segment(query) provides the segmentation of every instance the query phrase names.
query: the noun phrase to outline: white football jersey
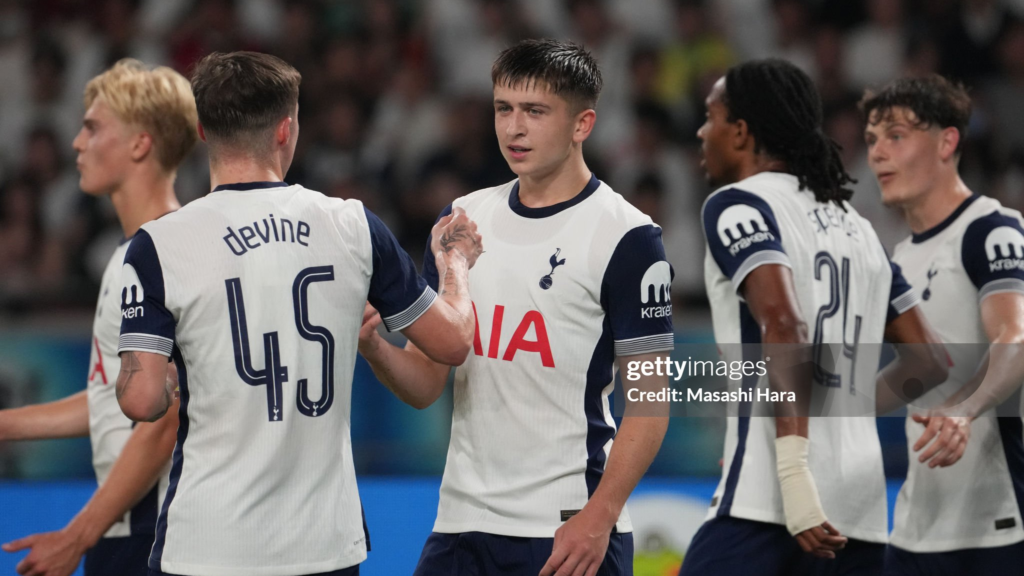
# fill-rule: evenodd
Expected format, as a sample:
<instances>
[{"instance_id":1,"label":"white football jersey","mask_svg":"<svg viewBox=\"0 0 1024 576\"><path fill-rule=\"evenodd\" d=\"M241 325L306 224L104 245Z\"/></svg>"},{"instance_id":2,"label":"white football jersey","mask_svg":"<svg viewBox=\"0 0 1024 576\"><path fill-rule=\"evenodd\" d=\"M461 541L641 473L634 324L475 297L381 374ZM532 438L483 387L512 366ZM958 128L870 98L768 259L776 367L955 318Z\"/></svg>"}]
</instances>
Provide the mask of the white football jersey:
<instances>
[{"instance_id":1,"label":"white football jersey","mask_svg":"<svg viewBox=\"0 0 1024 576\"><path fill-rule=\"evenodd\" d=\"M442 533L480 532L519 537L552 537L565 520L584 507L601 479L616 430L607 399L613 387L616 357L673 350L670 292L672 271L664 255L660 228L594 176L583 191L569 201L543 208L529 208L519 202L518 181L475 192L455 201L478 225L486 250L470 273L470 286L477 322L473 351L465 363L456 369L452 430L434 531ZM428 248L424 276L436 287L437 272ZM616 526L619 532L633 531L625 508Z\"/></svg>"},{"instance_id":2,"label":"white football jersey","mask_svg":"<svg viewBox=\"0 0 1024 576\"><path fill-rule=\"evenodd\" d=\"M921 308L940 337L946 343L951 363L949 379L919 399L920 406L935 406L956 392L975 374L989 342L980 316L980 301L990 294L1007 291L1024 292L1024 236L1020 212L1002 207L996 199L972 195L940 225L898 243L892 258L902 266L908 280L922 295ZM1009 545L1024 540L1021 507L1024 502L1024 447L1022 443L1022 422L1020 417L995 417L995 409L972 422L971 436L962 459L948 468L931 469L920 463L912 447L923 431L923 426L906 418L909 470L897 500L891 541L894 546L913 552L938 552Z\"/></svg>"},{"instance_id":3,"label":"white football jersey","mask_svg":"<svg viewBox=\"0 0 1024 576\"><path fill-rule=\"evenodd\" d=\"M887 322L915 305L915 295L886 256L870 224L845 202L845 212L833 203L817 203L812 192L800 189L797 176L766 171L714 192L705 203L702 216L708 248L704 273L713 317L715 337L719 344L760 344L760 329L737 290L750 272L763 264L782 264L792 269L798 303L817 351L824 344L835 350L844 349L831 369L816 369L812 406L831 406L827 416L809 419L809 463L827 518L845 536L869 542L887 541L886 497L882 458L874 418L861 415L873 413L879 352ZM771 403L740 404L738 417L728 417L723 474L707 517L728 516L778 524L786 524L776 470L774 417L764 416ZM754 354L757 346L720 346L729 361L758 361L761 357L731 357ZM753 376L730 384L731 390L768 388L768 378Z\"/></svg>"},{"instance_id":4,"label":"white football jersey","mask_svg":"<svg viewBox=\"0 0 1024 576\"><path fill-rule=\"evenodd\" d=\"M118 348L121 320L121 271L129 239L120 244L111 257L104 272L94 320L89 371L87 383L90 435L95 473L98 484L103 484L131 434L134 424L122 412L116 398L115 384L120 368ZM168 486L169 461L156 486L137 503L122 520L118 521L106 532L105 537L121 537L131 535L152 535L155 531L158 509Z\"/></svg>"},{"instance_id":5,"label":"white football jersey","mask_svg":"<svg viewBox=\"0 0 1024 576\"><path fill-rule=\"evenodd\" d=\"M123 270L121 351L136 350L170 355L178 365L180 385L180 423L167 496L159 517L150 567L170 573L203 576L294 575L324 572L353 566L365 560L368 545L356 483L350 440L350 398L358 335L367 299L379 310L389 331L403 329L425 313L436 297L386 227L357 201L344 201L280 181L220 186L209 195L143 227L130 244Z\"/></svg>"}]
</instances>

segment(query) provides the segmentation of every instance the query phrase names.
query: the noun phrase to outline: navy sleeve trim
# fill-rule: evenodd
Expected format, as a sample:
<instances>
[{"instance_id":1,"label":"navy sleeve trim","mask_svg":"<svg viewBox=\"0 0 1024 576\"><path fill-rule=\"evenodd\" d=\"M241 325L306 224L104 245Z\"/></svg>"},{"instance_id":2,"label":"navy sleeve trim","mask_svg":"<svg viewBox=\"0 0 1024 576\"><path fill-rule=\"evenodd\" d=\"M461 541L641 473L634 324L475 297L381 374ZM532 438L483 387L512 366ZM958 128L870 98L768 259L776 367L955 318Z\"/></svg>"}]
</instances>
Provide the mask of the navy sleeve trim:
<instances>
[{"instance_id":1,"label":"navy sleeve trim","mask_svg":"<svg viewBox=\"0 0 1024 576\"><path fill-rule=\"evenodd\" d=\"M792 267L782 243L781 232L772 209L764 199L750 192L737 189L728 189L714 193L704 205L702 212L702 225L710 254L724 275L731 280L738 291L746 277L751 271L764 264L778 264Z\"/></svg>"},{"instance_id":2,"label":"navy sleeve trim","mask_svg":"<svg viewBox=\"0 0 1024 576\"><path fill-rule=\"evenodd\" d=\"M778 264L783 265L792 269L792 265L786 253L773 250L765 250L752 255L743 262L737 270L732 279L733 287L738 293L745 278L754 270L762 265L771 264Z\"/></svg>"},{"instance_id":3,"label":"navy sleeve trim","mask_svg":"<svg viewBox=\"0 0 1024 576\"><path fill-rule=\"evenodd\" d=\"M158 336L140 333L128 333L120 335L119 340L118 353L129 351L137 351L157 353L166 356L170 357L174 346L173 340Z\"/></svg>"},{"instance_id":4,"label":"navy sleeve trim","mask_svg":"<svg viewBox=\"0 0 1024 576\"><path fill-rule=\"evenodd\" d=\"M433 304L437 297L436 293L431 287L427 286L419 298L405 310L389 317L383 317L383 322L386 328L389 332L399 331L405 329L421 317L429 308Z\"/></svg>"},{"instance_id":5,"label":"navy sleeve trim","mask_svg":"<svg viewBox=\"0 0 1024 576\"><path fill-rule=\"evenodd\" d=\"M674 347L673 337L671 287L674 271L665 256L660 228L651 223L628 230L620 239L608 263L603 276L600 302L605 313L616 352L622 350L629 355L668 350Z\"/></svg>"},{"instance_id":6,"label":"navy sleeve trim","mask_svg":"<svg viewBox=\"0 0 1024 576\"><path fill-rule=\"evenodd\" d=\"M144 227L138 231L127 249L121 271L121 325L119 341L119 351L133 350L158 353L170 357L175 336L176 320L170 310L166 307L164 277L160 257L153 240Z\"/></svg>"},{"instance_id":7,"label":"navy sleeve trim","mask_svg":"<svg viewBox=\"0 0 1024 576\"><path fill-rule=\"evenodd\" d=\"M662 334L614 341L614 348L616 356L627 356L674 350L674 333Z\"/></svg>"},{"instance_id":8,"label":"navy sleeve trim","mask_svg":"<svg viewBox=\"0 0 1024 576\"><path fill-rule=\"evenodd\" d=\"M979 299L1000 291L1017 291L1020 282L1024 282L1024 232L1018 219L1010 215L996 211L972 221L965 230L961 246L961 261L968 276L979 292Z\"/></svg>"},{"instance_id":9,"label":"navy sleeve trim","mask_svg":"<svg viewBox=\"0 0 1024 576\"><path fill-rule=\"evenodd\" d=\"M991 295L999 293L1014 292L1024 294L1024 280L1013 278L1005 278L991 281L983 286L979 291L979 301Z\"/></svg>"},{"instance_id":10,"label":"navy sleeve trim","mask_svg":"<svg viewBox=\"0 0 1024 576\"><path fill-rule=\"evenodd\" d=\"M425 279L418 274L414 263L388 228L369 210L364 208L369 229L372 255L372 271L367 298L371 304L378 310L382 318L393 320L389 323L385 319L385 325L388 330L401 329L417 319L430 303L424 304L425 293L430 290Z\"/></svg>"},{"instance_id":11,"label":"navy sleeve trim","mask_svg":"<svg viewBox=\"0 0 1024 576\"><path fill-rule=\"evenodd\" d=\"M914 290L910 289L901 295L891 300L891 305L896 312L897 316L904 313L920 303L920 299Z\"/></svg>"}]
</instances>

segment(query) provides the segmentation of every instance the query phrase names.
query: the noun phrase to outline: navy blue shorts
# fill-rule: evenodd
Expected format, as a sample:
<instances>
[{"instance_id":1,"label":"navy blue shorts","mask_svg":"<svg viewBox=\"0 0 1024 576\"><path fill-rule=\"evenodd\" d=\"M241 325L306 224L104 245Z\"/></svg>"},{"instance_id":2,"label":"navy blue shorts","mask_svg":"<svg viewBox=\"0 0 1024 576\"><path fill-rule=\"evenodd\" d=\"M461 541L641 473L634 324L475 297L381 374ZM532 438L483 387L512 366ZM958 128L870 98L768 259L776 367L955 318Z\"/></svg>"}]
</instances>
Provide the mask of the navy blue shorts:
<instances>
[{"instance_id":1,"label":"navy blue shorts","mask_svg":"<svg viewBox=\"0 0 1024 576\"><path fill-rule=\"evenodd\" d=\"M443 534L434 532L428 538L413 576L537 576L550 557L553 546L553 538L532 538L504 536L475 532L456 534ZM598 572L597 576L633 576L633 539L631 533L621 534L611 534L604 562Z\"/></svg>"},{"instance_id":2,"label":"navy blue shorts","mask_svg":"<svg viewBox=\"0 0 1024 576\"><path fill-rule=\"evenodd\" d=\"M721 576L876 576L882 572L886 545L850 539L844 549L837 552L835 559L820 559L802 551L797 542L784 526L723 516L705 522L694 537L686 553L679 576Z\"/></svg>"},{"instance_id":3,"label":"navy blue shorts","mask_svg":"<svg viewBox=\"0 0 1024 576\"><path fill-rule=\"evenodd\" d=\"M154 542L154 534L119 537L102 538L90 549L85 553L84 568L84 576L147 576L149 555Z\"/></svg>"},{"instance_id":4,"label":"navy blue shorts","mask_svg":"<svg viewBox=\"0 0 1024 576\"><path fill-rule=\"evenodd\" d=\"M359 565L350 567L329 572L326 572L308 575L309 576L359 576ZM172 575L156 570L149 569L148 576L183 576L181 575Z\"/></svg>"},{"instance_id":5,"label":"navy blue shorts","mask_svg":"<svg viewBox=\"0 0 1024 576\"><path fill-rule=\"evenodd\" d=\"M927 553L914 553L890 545L886 550L884 576L891 576L958 576L968 574L975 576L1006 575L1024 570L1024 541L1013 545L991 548L974 548L947 552Z\"/></svg>"}]
</instances>

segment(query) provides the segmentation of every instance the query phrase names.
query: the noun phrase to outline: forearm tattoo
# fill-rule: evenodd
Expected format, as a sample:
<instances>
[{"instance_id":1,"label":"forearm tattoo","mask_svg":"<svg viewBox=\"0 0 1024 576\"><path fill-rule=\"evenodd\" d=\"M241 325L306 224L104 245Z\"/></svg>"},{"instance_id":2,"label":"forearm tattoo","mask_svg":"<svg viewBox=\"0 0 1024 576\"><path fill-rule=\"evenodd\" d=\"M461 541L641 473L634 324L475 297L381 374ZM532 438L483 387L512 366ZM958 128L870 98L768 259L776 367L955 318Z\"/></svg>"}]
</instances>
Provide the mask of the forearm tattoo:
<instances>
[{"instance_id":1,"label":"forearm tattoo","mask_svg":"<svg viewBox=\"0 0 1024 576\"><path fill-rule=\"evenodd\" d=\"M129 351L122 355L120 371L116 382L115 389L116 397L119 401L131 385L135 374L142 371L142 366L135 352Z\"/></svg>"}]
</instances>

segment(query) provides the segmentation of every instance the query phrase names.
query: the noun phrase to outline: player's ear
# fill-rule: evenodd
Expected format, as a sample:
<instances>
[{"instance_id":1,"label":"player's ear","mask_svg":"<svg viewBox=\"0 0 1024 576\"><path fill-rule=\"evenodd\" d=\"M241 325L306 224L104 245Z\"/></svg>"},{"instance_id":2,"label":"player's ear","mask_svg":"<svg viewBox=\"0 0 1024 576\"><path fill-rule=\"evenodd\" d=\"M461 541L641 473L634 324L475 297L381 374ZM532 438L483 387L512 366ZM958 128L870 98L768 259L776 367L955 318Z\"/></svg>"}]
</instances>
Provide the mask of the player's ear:
<instances>
[{"instance_id":1,"label":"player's ear","mask_svg":"<svg viewBox=\"0 0 1024 576\"><path fill-rule=\"evenodd\" d=\"M151 153L153 146L153 140L151 135L145 132L141 132L136 134L132 141L131 152L131 157L133 161L138 162L143 160Z\"/></svg>"},{"instance_id":2,"label":"player's ear","mask_svg":"<svg viewBox=\"0 0 1024 576\"><path fill-rule=\"evenodd\" d=\"M596 111L592 109L587 109L577 113L573 138L573 143L581 143L589 137L594 127L596 120Z\"/></svg>"},{"instance_id":3,"label":"player's ear","mask_svg":"<svg viewBox=\"0 0 1024 576\"><path fill-rule=\"evenodd\" d=\"M732 123L732 140L733 148L737 150L745 149L752 137L749 131L749 127L745 120L739 119Z\"/></svg>"},{"instance_id":4,"label":"player's ear","mask_svg":"<svg viewBox=\"0 0 1024 576\"><path fill-rule=\"evenodd\" d=\"M207 142L207 140L203 126L201 123L197 122L197 127L198 135L201 141L206 142Z\"/></svg>"},{"instance_id":5,"label":"player's ear","mask_svg":"<svg viewBox=\"0 0 1024 576\"><path fill-rule=\"evenodd\" d=\"M289 116L282 119L278 124L275 130L275 141L277 145L284 146L288 144L291 139L291 133L293 129L293 118Z\"/></svg>"},{"instance_id":6,"label":"player's ear","mask_svg":"<svg viewBox=\"0 0 1024 576\"><path fill-rule=\"evenodd\" d=\"M942 161L944 162L948 161L955 156L957 147L961 139L961 135L958 129L954 127L949 127L942 130L940 134L939 145L939 154Z\"/></svg>"}]
</instances>

